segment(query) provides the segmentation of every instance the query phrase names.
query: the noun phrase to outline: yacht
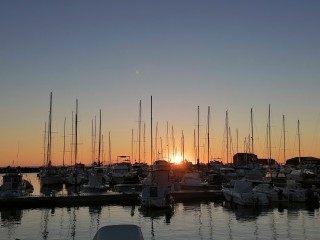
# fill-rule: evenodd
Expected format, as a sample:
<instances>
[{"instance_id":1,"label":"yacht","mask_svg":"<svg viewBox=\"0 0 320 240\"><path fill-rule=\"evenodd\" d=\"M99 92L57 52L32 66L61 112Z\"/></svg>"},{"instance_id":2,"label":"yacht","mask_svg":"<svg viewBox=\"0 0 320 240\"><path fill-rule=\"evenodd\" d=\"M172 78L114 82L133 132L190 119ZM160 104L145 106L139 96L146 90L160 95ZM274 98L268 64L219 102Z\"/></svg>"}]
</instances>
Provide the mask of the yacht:
<instances>
[{"instance_id":1,"label":"yacht","mask_svg":"<svg viewBox=\"0 0 320 240\"><path fill-rule=\"evenodd\" d=\"M141 201L142 206L147 207L163 208L170 207L172 202L172 198L170 195L172 185L170 179L169 175L171 167L167 161L163 160L158 160L154 162L151 170L143 181L142 186L142 191L140 195Z\"/></svg>"},{"instance_id":2,"label":"yacht","mask_svg":"<svg viewBox=\"0 0 320 240\"><path fill-rule=\"evenodd\" d=\"M33 191L34 189L30 181L26 179L23 178L22 174L18 173L8 173L4 175L3 176L3 183L0 188L0 197L6 198L17 197L26 196L30 195Z\"/></svg>"}]
</instances>

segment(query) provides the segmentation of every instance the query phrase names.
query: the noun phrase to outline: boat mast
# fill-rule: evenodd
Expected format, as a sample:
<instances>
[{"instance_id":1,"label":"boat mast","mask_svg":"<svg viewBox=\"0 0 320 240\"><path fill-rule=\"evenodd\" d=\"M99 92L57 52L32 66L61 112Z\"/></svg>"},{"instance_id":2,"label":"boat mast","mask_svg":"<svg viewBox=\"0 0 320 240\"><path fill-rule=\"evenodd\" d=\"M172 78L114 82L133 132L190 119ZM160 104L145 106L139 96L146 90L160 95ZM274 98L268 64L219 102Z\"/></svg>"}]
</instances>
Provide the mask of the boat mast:
<instances>
[{"instance_id":1,"label":"boat mast","mask_svg":"<svg viewBox=\"0 0 320 240\"><path fill-rule=\"evenodd\" d=\"M196 131L194 128L194 140L193 138L194 142L193 140L194 155L195 158L194 159L196 165L197 154L196 145L196 135L195 131Z\"/></svg>"},{"instance_id":2,"label":"boat mast","mask_svg":"<svg viewBox=\"0 0 320 240\"><path fill-rule=\"evenodd\" d=\"M199 115L200 111L199 108L199 104L198 107L198 123L197 127L198 131L197 140L197 165L199 165Z\"/></svg>"},{"instance_id":3,"label":"boat mast","mask_svg":"<svg viewBox=\"0 0 320 240\"><path fill-rule=\"evenodd\" d=\"M66 118L65 116L64 123L64 137L63 152L63 166L65 166L65 137L66 139L65 134L66 122Z\"/></svg>"},{"instance_id":4,"label":"boat mast","mask_svg":"<svg viewBox=\"0 0 320 240\"><path fill-rule=\"evenodd\" d=\"M131 157L132 161L134 158L133 154L134 156L133 150L134 146L133 145L134 143L133 136L134 138L133 134L134 136L133 129L132 127L132 132L131 136L132 134L131 139ZM136 159L135 160L136 162Z\"/></svg>"},{"instance_id":5,"label":"boat mast","mask_svg":"<svg viewBox=\"0 0 320 240\"><path fill-rule=\"evenodd\" d=\"M252 148L251 146L252 152L253 154L254 152L254 147L253 132L253 116L252 107L251 110L251 140Z\"/></svg>"},{"instance_id":6,"label":"boat mast","mask_svg":"<svg viewBox=\"0 0 320 240\"><path fill-rule=\"evenodd\" d=\"M78 99L76 99L76 107L75 122L75 156L74 165L76 165L77 161L77 155L78 149L76 148L78 148L77 144L78 136L78 129L77 131L78 125L77 127L78 123Z\"/></svg>"},{"instance_id":7,"label":"boat mast","mask_svg":"<svg viewBox=\"0 0 320 240\"><path fill-rule=\"evenodd\" d=\"M52 130L51 126L52 116L52 91L50 94L50 106L49 111L48 128L48 134L47 151L47 165L51 165L51 136Z\"/></svg>"},{"instance_id":8,"label":"boat mast","mask_svg":"<svg viewBox=\"0 0 320 240\"><path fill-rule=\"evenodd\" d=\"M207 123L208 127L207 140L207 161L209 162L207 162L209 165L210 159L210 106L208 106L208 116Z\"/></svg>"},{"instance_id":9,"label":"boat mast","mask_svg":"<svg viewBox=\"0 0 320 240\"><path fill-rule=\"evenodd\" d=\"M184 133L182 129L182 140L181 138L182 146L182 161L184 161Z\"/></svg>"},{"instance_id":10,"label":"boat mast","mask_svg":"<svg viewBox=\"0 0 320 240\"><path fill-rule=\"evenodd\" d=\"M100 112L99 125L99 142L98 149L99 147L98 152L98 166L102 165L101 164L101 160L100 162L101 156L101 110L100 108Z\"/></svg>"},{"instance_id":11,"label":"boat mast","mask_svg":"<svg viewBox=\"0 0 320 240\"><path fill-rule=\"evenodd\" d=\"M236 156L237 163L238 165L238 158L239 154L238 147L238 128L236 128L236 136L237 142L236 140L237 144L237 158Z\"/></svg>"},{"instance_id":12,"label":"boat mast","mask_svg":"<svg viewBox=\"0 0 320 240\"><path fill-rule=\"evenodd\" d=\"M46 164L46 134L47 128L46 123L45 121L45 125L44 138L44 150L43 155L44 153L43 158L44 163L43 161L44 167Z\"/></svg>"},{"instance_id":13,"label":"boat mast","mask_svg":"<svg viewBox=\"0 0 320 240\"><path fill-rule=\"evenodd\" d=\"M285 117L283 114L283 128L284 142L283 140L284 146L283 157L284 161L283 159L283 164L285 164L286 158L286 141L285 136L286 138L285 133L286 131L285 126Z\"/></svg>"},{"instance_id":14,"label":"boat mast","mask_svg":"<svg viewBox=\"0 0 320 240\"><path fill-rule=\"evenodd\" d=\"M96 117L95 115L94 130L94 150L93 148L94 154L93 152L94 156L94 162L96 159L96 144L97 130L97 122Z\"/></svg>"},{"instance_id":15,"label":"boat mast","mask_svg":"<svg viewBox=\"0 0 320 240\"><path fill-rule=\"evenodd\" d=\"M174 129L172 124L172 140L173 152L172 157L173 155L172 159L174 160L175 159L175 155L176 151L175 152L176 148L175 150L175 144Z\"/></svg>"},{"instance_id":16,"label":"boat mast","mask_svg":"<svg viewBox=\"0 0 320 240\"><path fill-rule=\"evenodd\" d=\"M167 129L166 133L167 143L167 158L170 163L169 150L169 135L168 124L168 120L167 123Z\"/></svg>"},{"instance_id":17,"label":"boat mast","mask_svg":"<svg viewBox=\"0 0 320 240\"><path fill-rule=\"evenodd\" d=\"M92 120L92 129L91 144L91 152L92 164L94 161L94 131L93 118Z\"/></svg>"},{"instance_id":18,"label":"boat mast","mask_svg":"<svg viewBox=\"0 0 320 240\"><path fill-rule=\"evenodd\" d=\"M299 153L299 165L301 168L301 147L300 142L301 144L300 139L300 123L298 119L298 139Z\"/></svg>"},{"instance_id":19,"label":"boat mast","mask_svg":"<svg viewBox=\"0 0 320 240\"><path fill-rule=\"evenodd\" d=\"M232 142L231 129L229 125L229 132L230 144L231 148L230 146L230 155L231 157L232 146ZM233 158L231 161L232 165L233 163Z\"/></svg>"},{"instance_id":20,"label":"boat mast","mask_svg":"<svg viewBox=\"0 0 320 240\"><path fill-rule=\"evenodd\" d=\"M269 135L268 133L269 137L269 166L270 168L271 160L271 154L272 156L271 151L271 132L270 117L270 104L269 104L268 119L268 131Z\"/></svg>"},{"instance_id":21,"label":"boat mast","mask_svg":"<svg viewBox=\"0 0 320 240\"><path fill-rule=\"evenodd\" d=\"M109 133L109 165L111 165L111 143L110 130Z\"/></svg>"},{"instance_id":22,"label":"boat mast","mask_svg":"<svg viewBox=\"0 0 320 240\"><path fill-rule=\"evenodd\" d=\"M158 121L156 124L156 128L155 143L155 148L156 158L159 159L160 152L158 148Z\"/></svg>"},{"instance_id":23,"label":"boat mast","mask_svg":"<svg viewBox=\"0 0 320 240\"><path fill-rule=\"evenodd\" d=\"M146 145L145 137L146 139L145 134L145 124L144 122L143 135L143 146L144 152L143 161L146 162L146 146L145 143Z\"/></svg>"},{"instance_id":24,"label":"boat mast","mask_svg":"<svg viewBox=\"0 0 320 240\"><path fill-rule=\"evenodd\" d=\"M151 124L151 130L150 128L151 132L151 140L150 138L151 142L151 148L150 146L151 150L150 148L151 160L151 166L153 163L153 130L152 121L153 123L152 114L152 94L151 96L151 122L150 126Z\"/></svg>"},{"instance_id":25,"label":"boat mast","mask_svg":"<svg viewBox=\"0 0 320 240\"><path fill-rule=\"evenodd\" d=\"M226 129L227 141L226 145L227 149L227 165L229 162L229 134L228 119L228 109L226 112L226 124L225 122L226 126Z\"/></svg>"},{"instance_id":26,"label":"boat mast","mask_svg":"<svg viewBox=\"0 0 320 240\"><path fill-rule=\"evenodd\" d=\"M74 115L72 110L72 126L71 141L71 152L70 150L71 158L71 166L73 163L73 156L74 142L73 143L74 139L74 134L73 136L74 132Z\"/></svg>"},{"instance_id":27,"label":"boat mast","mask_svg":"<svg viewBox=\"0 0 320 240\"><path fill-rule=\"evenodd\" d=\"M141 137L141 101L140 99L139 106L139 112L138 127L138 161L140 164L140 158L141 160L140 153Z\"/></svg>"}]
</instances>

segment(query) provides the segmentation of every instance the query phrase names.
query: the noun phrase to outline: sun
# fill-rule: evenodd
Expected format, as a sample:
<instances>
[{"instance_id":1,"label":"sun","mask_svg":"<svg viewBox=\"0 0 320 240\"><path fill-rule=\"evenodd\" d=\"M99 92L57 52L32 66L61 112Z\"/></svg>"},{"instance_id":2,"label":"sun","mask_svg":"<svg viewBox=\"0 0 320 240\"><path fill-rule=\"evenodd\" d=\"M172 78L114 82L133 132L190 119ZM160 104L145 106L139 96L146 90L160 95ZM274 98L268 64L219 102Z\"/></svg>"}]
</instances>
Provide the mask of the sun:
<instances>
[{"instance_id":1,"label":"sun","mask_svg":"<svg viewBox=\"0 0 320 240\"><path fill-rule=\"evenodd\" d=\"M180 164L182 160L181 156L177 154L176 154L173 159L173 163L178 164Z\"/></svg>"}]
</instances>

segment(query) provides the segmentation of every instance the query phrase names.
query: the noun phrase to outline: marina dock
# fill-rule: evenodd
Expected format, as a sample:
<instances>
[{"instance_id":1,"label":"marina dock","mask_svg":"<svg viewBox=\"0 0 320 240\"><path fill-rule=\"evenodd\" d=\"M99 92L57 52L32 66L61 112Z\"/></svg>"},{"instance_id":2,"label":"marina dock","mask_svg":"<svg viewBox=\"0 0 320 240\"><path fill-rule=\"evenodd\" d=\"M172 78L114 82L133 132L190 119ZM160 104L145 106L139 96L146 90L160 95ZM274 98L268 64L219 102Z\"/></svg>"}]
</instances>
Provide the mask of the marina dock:
<instances>
[{"instance_id":1,"label":"marina dock","mask_svg":"<svg viewBox=\"0 0 320 240\"><path fill-rule=\"evenodd\" d=\"M26 208L56 207L77 206L87 206L99 204L100 205L117 204L121 204L126 205L131 204L135 205L140 204L139 193L128 193L108 192L106 193L92 193L65 195L55 194L57 195L37 196L29 196L10 198L0 198L0 209L9 207ZM186 201L191 200L195 201L218 200L223 198L221 191L217 190L193 191L187 190L173 191L171 195L175 201Z\"/></svg>"},{"instance_id":2,"label":"marina dock","mask_svg":"<svg viewBox=\"0 0 320 240\"><path fill-rule=\"evenodd\" d=\"M127 194L108 192L106 193L95 194L91 194L67 195L62 195L38 196L28 196L12 198L0 198L0 209L9 207L24 208L52 207L78 206L88 206L98 204L102 205L115 204L139 204L140 202L138 194Z\"/></svg>"}]
</instances>

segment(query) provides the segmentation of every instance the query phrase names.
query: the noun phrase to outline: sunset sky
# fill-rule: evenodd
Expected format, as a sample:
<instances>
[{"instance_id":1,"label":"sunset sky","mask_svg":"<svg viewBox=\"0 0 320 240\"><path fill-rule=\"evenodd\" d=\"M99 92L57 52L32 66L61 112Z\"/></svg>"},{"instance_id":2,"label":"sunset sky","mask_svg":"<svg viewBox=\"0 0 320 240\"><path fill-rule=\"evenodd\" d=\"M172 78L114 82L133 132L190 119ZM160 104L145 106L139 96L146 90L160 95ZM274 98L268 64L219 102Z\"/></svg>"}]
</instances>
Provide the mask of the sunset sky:
<instances>
[{"instance_id":1,"label":"sunset sky","mask_svg":"<svg viewBox=\"0 0 320 240\"><path fill-rule=\"evenodd\" d=\"M252 107L254 151L260 158L268 158L267 138L268 110L270 103L271 156L282 164L284 160L283 114L285 118L286 159L299 155L298 138L298 119L300 123L301 156L320 157L320 1L285 0L281 1L234 0L226 1L203 0L199 1L180 0L144 1L26 1L4 0L0 4L0 165L40 166L44 164L44 128L48 120L50 91L53 95L52 128L52 162L56 165L62 165L64 137L64 121L66 117L66 164L71 164L72 113L76 108L78 98L78 162L92 164L92 123L96 117L96 127L98 132L100 108L102 113L102 126L104 157L105 163L109 163L109 131L111 142L111 160L116 163L118 155L129 155L132 161L138 160L138 139L139 103L141 99L141 137L140 160L150 163L150 149L151 95L153 99L153 143L155 148L156 125L158 125L157 148L160 153L162 144L163 156L157 156L166 159L169 145L169 160L173 161L173 144L177 155L181 156L181 137L184 132L185 159L195 161L194 140L198 126L197 109L199 105L200 162L207 162L207 127L208 109L210 105L210 158L227 162L226 110L228 114L231 136L230 153L242 152L251 132L250 121L250 111Z\"/></svg>"}]
</instances>

